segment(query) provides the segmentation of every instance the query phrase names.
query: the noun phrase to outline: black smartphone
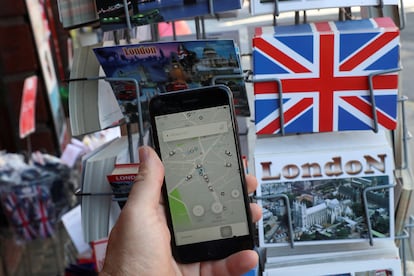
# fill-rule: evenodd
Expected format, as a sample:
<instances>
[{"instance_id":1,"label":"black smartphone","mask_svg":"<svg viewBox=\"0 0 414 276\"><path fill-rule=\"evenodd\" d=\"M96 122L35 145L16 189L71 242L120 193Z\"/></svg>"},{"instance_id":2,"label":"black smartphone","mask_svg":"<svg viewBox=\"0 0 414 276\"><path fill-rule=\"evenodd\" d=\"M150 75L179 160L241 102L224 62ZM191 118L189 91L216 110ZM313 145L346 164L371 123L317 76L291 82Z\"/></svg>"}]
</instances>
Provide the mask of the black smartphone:
<instances>
[{"instance_id":1,"label":"black smartphone","mask_svg":"<svg viewBox=\"0 0 414 276\"><path fill-rule=\"evenodd\" d=\"M174 257L178 262L187 263L224 258L238 251L254 248L252 223L243 165L241 158L237 127L231 92L226 86L211 86L157 95L150 100L149 107L154 145L165 167L165 174L163 192L166 204L167 216L172 238L172 249Z\"/></svg>"}]
</instances>

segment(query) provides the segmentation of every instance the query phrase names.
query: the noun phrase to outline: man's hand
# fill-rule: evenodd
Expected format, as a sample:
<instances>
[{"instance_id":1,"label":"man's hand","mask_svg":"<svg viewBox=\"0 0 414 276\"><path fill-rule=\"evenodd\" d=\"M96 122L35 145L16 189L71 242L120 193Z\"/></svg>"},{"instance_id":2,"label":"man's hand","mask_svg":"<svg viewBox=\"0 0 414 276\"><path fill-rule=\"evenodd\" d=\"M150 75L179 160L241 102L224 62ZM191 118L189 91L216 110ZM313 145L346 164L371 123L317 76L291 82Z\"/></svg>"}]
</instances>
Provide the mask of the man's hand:
<instances>
[{"instance_id":1,"label":"man's hand","mask_svg":"<svg viewBox=\"0 0 414 276\"><path fill-rule=\"evenodd\" d=\"M242 275L257 266L258 256L256 252L252 250L241 251L221 260L187 264L180 264L176 262L171 253L170 241L171 237L167 224L161 192L164 175L164 166L153 149L149 147L141 147L139 151L140 165L139 171L126 203L114 227L110 233L106 256L101 275L189 275ZM261 218L261 208L252 202L250 206L254 223ZM247 175L246 179L249 193L254 191L258 185L255 176Z\"/></svg>"}]
</instances>

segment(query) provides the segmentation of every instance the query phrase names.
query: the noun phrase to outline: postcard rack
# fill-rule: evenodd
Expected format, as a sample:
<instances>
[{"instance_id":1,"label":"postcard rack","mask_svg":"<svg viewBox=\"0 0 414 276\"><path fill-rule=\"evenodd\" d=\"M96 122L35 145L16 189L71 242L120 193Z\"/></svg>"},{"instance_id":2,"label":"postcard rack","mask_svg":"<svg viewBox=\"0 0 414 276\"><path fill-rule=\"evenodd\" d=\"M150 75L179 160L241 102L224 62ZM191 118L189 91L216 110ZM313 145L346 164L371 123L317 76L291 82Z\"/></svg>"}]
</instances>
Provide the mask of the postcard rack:
<instances>
[{"instance_id":1,"label":"postcard rack","mask_svg":"<svg viewBox=\"0 0 414 276\"><path fill-rule=\"evenodd\" d=\"M136 94L137 104L138 124L140 136L139 137L138 146L140 146L144 144L143 139L144 130L143 115L142 111L140 95L141 91L140 86L137 80L133 78L119 77L116 78L112 77L103 79L109 82L132 82L134 85ZM133 161L133 156L132 135L130 131L128 131L129 152L131 161ZM127 124L129 123L128 121Z\"/></svg>"},{"instance_id":2,"label":"postcard rack","mask_svg":"<svg viewBox=\"0 0 414 276\"><path fill-rule=\"evenodd\" d=\"M205 29L204 18L205 17L201 16L194 17L196 35L197 39L205 39ZM131 20L128 9L128 0L123 0L124 11L126 20L126 28L124 29L126 32L126 36L127 42L130 42L130 32L133 28ZM158 29L156 24L151 24L151 33L153 40L158 41L159 37ZM214 0L208 0L209 14L212 17L218 17L215 11ZM175 22L171 20L173 36L173 40L176 40L176 33ZM118 37L115 30L114 33L115 42L119 42Z\"/></svg>"},{"instance_id":3,"label":"postcard rack","mask_svg":"<svg viewBox=\"0 0 414 276\"><path fill-rule=\"evenodd\" d=\"M381 190L390 189L394 188L395 184L390 184L388 185L381 185L368 187L363 190L363 203L365 214L365 218L366 220L368 233L369 243L372 247L373 244L373 231L371 221L370 219L368 206L367 193L371 191L377 190ZM391 213L390 216L392 215Z\"/></svg>"},{"instance_id":4,"label":"postcard rack","mask_svg":"<svg viewBox=\"0 0 414 276\"><path fill-rule=\"evenodd\" d=\"M387 190L395 188L395 184L389 184L387 185L382 185L366 187L363 191L363 198L362 202L364 207L364 211L365 219L367 224L368 240L367 240L370 246L374 245L373 231L368 207L368 201L367 194L372 191L379 190ZM287 209L288 224L289 240L290 247L293 249L295 247L294 240L293 222L292 221L291 208L288 196L285 194L274 194L272 195L256 196L252 197L256 200L269 199L283 199L286 205Z\"/></svg>"},{"instance_id":5,"label":"postcard rack","mask_svg":"<svg viewBox=\"0 0 414 276\"><path fill-rule=\"evenodd\" d=\"M283 97L283 86L282 81L278 78L269 78L259 79L255 78L250 70L245 77L246 82L256 83L267 82L272 82L276 83L278 92L279 114L280 131L280 135L283 136L285 135L285 122L284 118ZM376 104L374 91L373 78L377 76L397 72L401 70L401 68L394 68L396 69L382 70L378 71L374 73L368 74L368 79L369 95L371 103L371 109L373 121L372 129L376 134L379 130L379 125L377 111L376 113L377 108ZM405 144L404 147L404 152L405 160L407 160L406 140L407 130L405 124L405 116L404 119L404 136L403 140ZM404 108L404 97L399 100L402 102L402 108Z\"/></svg>"},{"instance_id":6,"label":"postcard rack","mask_svg":"<svg viewBox=\"0 0 414 276\"><path fill-rule=\"evenodd\" d=\"M103 80L111 83L118 82L130 82L134 84L138 104L137 105L138 123L139 133L144 134L146 130L144 128L143 115L141 103L141 99L140 99L142 90L139 83L135 78L121 77L90 76L88 77L76 78L67 80L68 82L75 81L86 81ZM123 0L124 11L126 20L126 27L123 31L126 41L129 45L131 42L131 31L133 28L128 9L128 0ZM126 122L126 127L128 142L128 151L131 162L137 162L134 159L134 148L131 130L131 125L125 116ZM205 32L204 17L197 16L195 17L196 35L197 39L205 38ZM112 192L105 192L101 193L97 192L93 193L87 192L83 192L81 188L74 192L76 196L112 196L114 201L116 194ZM243 75L238 76L236 75L221 75L212 79L212 85L219 79L234 78L244 79ZM158 29L156 24L151 24L151 33L153 40L158 41L159 37ZM214 4L214 0L208 0L209 11L209 15L213 17L217 16L215 12ZM120 39L117 31L113 30L113 39L116 45L120 45ZM175 22L172 20L173 37L174 41L176 39ZM138 146L144 145L143 135L139 135Z\"/></svg>"},{"instance_id":7,"label":"postcard rack","mask_svg":"<svg viewBox=\"0 0 414 276\"><path fill-rule=\"evenodd\" d=\"M135 88L137 102L138 126L139 135L138 139L138 143L137 147L134 147L133 142L131 127L131 123L126 119L126 129L128 141L128 148L129 158L131 162L137 162L137 160L134 160L134 149L144 145L143 135L145 132L143 120L143 115L141 103L141 90L140 86L138 82L135 78L119 77L114 77L96 76L89 77L74 79L70 79L67 81L84 81L103 80L111 83L114 82L132 82ZM82 189L78 189L75 193L76 196L111 196L113 197L117 195L113 192L107 193L108 192L100 193L87 193L82 191Z\"/></svg>"},{"instance_id":8,"label":"postcard rack","mask_svg":"<svg viewBox=\"0 0 414 276\"><path fill-rule=\"evenodd\" d=\"M219 79L234 78L239 78L243 79L248 83L254 83L269 82L276 83L279 107L278 111L279 115L280 130L278 134L282 136L286 135L286 124L284 116L283 97L283 81L278 78L269 78L261 79L255 78L251 71L246 74L238 76L233 75L216 77L212 79L211 84L216 84ZM362 199L364 210L364 216L367 226L367 242L370 246L374 246L374 231L371 224L370 215L368 207L368 193L377 190L390 190L395 188L393 183L388 185L383 185L368 187L363 190ZM368 75L368 79L369 95L371 103L372 128L373 132L379 132L379 124L375 99L374 80L376 76L398 72L402 68L395 68L395 69L379 71ZM288 230L289 235L288 240L288 244L292 249L295 248L294 234L291 210L289 199L286 194L273 194L262 196L253 196L254 200L270 199L281 200L285 202L287 210ZM109 82L131 82L135 87L138 102L137 107L139 132L144 133L143 115L140 98L141 90L139 82L133 78L118 78L92 77L81 80L98 79L102 79ZM404 169L408 167L408 148L407 141L409 137L407 129L405 114L405 102L408 98L403 96L397 99L401 105L402 139L402 148L403 162L400 168ZM414 226L414 216L410 216L410 223L406 225L402 233L395 233L395 240L402 240L401 247L401 256L405 275L406 258L405 253L405 241L409 239L411 230ZM195 17L195 28L197 40L205 38L205 26L204 17ZM132 138L130 130L130 124L127 120L126 124L127 130L130 159L133 160L133 151ZM279 0L274 0L273 12L273 25L276 25L276 20L280 13L279 4ZM114 196L114 193L84 193L78 190L75 195L82 196ZM131 41L130 40L129 32L132 28L130 17L126 16L127 27L126 34L127 42ZM151 25L154 40L159 40L156 25ZM213 0L209 0L210 15L215 16ZM173 39L176 40L175 24L173 20L172 24L173 34ZM299 12L295 11L295 22L298 23L299 19ZM127 0L123 0L125 4L125 13L128 14L127 5ZM143 145L142 135L140 135L138 144ZM380 8L384 0L379 0L379 6ZM306 21L306 10L304 11L304 21ZM403 9L402 0L401 0L401 10ZM404 16L399 17L404 21ZM401 26L406 26L403 21ZM120 41L116 38L116 43ZM396 146L394 142L394 151Z\"/></svg>"},{"instance_id":9,"label":"postcard rack","mask_svg":"<svg viewBox=\"0 0 414 276\"><path fill-rule=\"evenodd\" d=\"M250 80L251 83L268 82L275 82L277 86L278 90L279 113L280 133L283 137L285 134L285 122L284 118L283 99L283 89L282 82L280 79L276 78L266 78L264 79L256 79ZM248 79L247 82L249 82Z\"/></svg>"},{"instance_id":10,"label":"postcard rack","mask_svg":"<svg viewBox=\"0 0 414 276\"><path fill-rule=\"evenodd\" d=\"M395 238L396 241L400 242L400 248L399 252L401 257L402 263L402 271L404 276L407 275L407 265L406 246L406 241L410 239L410 235L411 229L414 225L411 225L411 223L409 224L407 224L400 234L396 235ZM410 219L411 221L411 216Z\"/></svg>"},{"instance_id":11,"label":"postcard rack","mask_svg":"<svg viewBox=\"0 0 414 276\"><path fill-rule=\"evenodd\" d=\"M403 264L403 271L404 275L407 275L407 271L406 262L407 259L406 254L406 240L411 241L412 232L414 227L414 216L410 215L408 219L408 223L405 226L405 228L401 234L395 238L402 241L401 243L400 254L403 261L402 266ZM409 246L409 250L412 250L411 246L410 248Z\"/></svg>"},{"instance_id":12,"label":"postcard rack","mask_svg":"<svg viewBox=\"0 0 414 276\"><path fill-rule=\"evenodd\" d=\"M371 107L373 119L373 130L374 132L378 132L378 118L376 110L377 109L374 95L374 91L373 78L376 76L397 72L401 70L400 68L394 68L396 69L385 70L381 70L377 72L373 73L371 73L368 77L369 89L370 95Z\"/></svg>"},{"instance_id":13,"label":"postcard rack","mask_svg":"<svg viewBox=\"0 0 414 276\"><path fill-rule=\"evenodd\" d=\"M402 96L398 99L401 105L401 109L402 135L401 141L402 139L402 152L403 156L402 163L399 167L399 169L407 169L409 161L408 160L408 140L410 139L410 135L408 131L407 126L405 108L405 103L408 99L408 97L406 96Z\"/></svg>"},{"instance_id":14,"label":"postcard rack","mask_svg":"<svg viewBox=\"0 0 414 276\"><path fill-rule=\"evenodd\" d=\"M405 103L409 98L406 96L398 96L397 102L400 106L401 110L401 115L400 119L402 135L401 136L401 147L402 161L401 166L395 167L398 169L407 169L409 161L408 158L408 141L410 137L407 127L405 108ZM409 221L400 232L396 232L394 236L394 241L400 241L400 248L399 248L403 273L404 276L407 275L407 267L406 244L411 238L412 227L414 229L414 216L410 216ZM371 222L368 207L368 201L367 194L372 191L379 190L394 189L396 185L394 184L390 184L386 185L383 185L368 187L363 190L363 199L364 215L367 226L367 242L371 247L374 246L374 233ZM373 79L375 76L397 72L401 70L401 68L395 68L397 69L385 70L372 74L368 75L369 92L369 96L371 100L373 120L372 131L376 133L379 131L378 122L378 118L376 112L376 105L374 96ZM279 102L280 108L279 112L280 120L280 131L279 135L285 135L284 130L283 106L280 100L282 96L283 86L281 80L277 78L269 78L256 80L251 78L251 72L247 72L246 77L246 82L254 83L267 82L276 82L278 89ZM295 249L294 235L292 223L292 217L290 213L291 208L287 196L283 194L273 194L275 195L257 196L253 196L254 200L259 200L272 198L273 199L283 198L286 204L288 216L288 232L290 236L288 242L291 249ZM398 149L395 140L392 145L394 153Z\"/></svg>"},{"instance_id":15,"label":"postcard rack","mask_svg":"<svg viewBox=\"0 0 414 276\"><path fill-rule=\"evenodd\" d=\"M411 242L412 233L414 226L414 216L410 215L408 218L408 222L405 225L401 232L395 235L395 240L400 243L399 251L401 259L403 276L408 275L407 272L407 250L410 250L411 255L412 253L412 249L409 245L408 249L406 246L407 241Z\"/></svg>"},{"instance_id":16,"label":"postcard rack","mask_svg":"<svg viewBox=\"0 0 414 276\"><path fill-rule=\"evenodd\" d=\"M68 82L75 81L85 81L104 80L108 82L132 82L135 88L136 96L138 104L137 105L138 123L139 133L142 134L145 133L143 119L142 111L141 102L140 98L141 90L140 86L137 80L133 78L121 77L116 77L118 78L113 77L109 78L104 76L94 76L90 77L81 78L73 79L69 79ZM131 162L135 161L133 156L134 156L132 139L132 135L130 127L130 123L127 119L126 124L128 139L129 155ZM144 145L143 137L142 135L139 135L138 146Z\"/></svg>"},{"instance_id":17,"label":"postcard rack","mask_svg":"<svg viewBox=\"0 0 414 276\"><path fill-rule=\"evenodd\" d=\"M273 194L275 195L261 196L254 196L253 198L254 200L271 199L283 199L287 207L288 226L289 238L289 243L291 248L294 248L294 235L293 226L291 209L289 199L287 195L285 194Z\"/></svg>"},{"instance_id":18,"label":"postcard rack","mask_svg":"<svg viewBox=\"0 0 414 276\"><path fill-rule=\"evenodd\" d=\"M401 111L401 115L399 118L400 125L398 130L401 130L401 141L393 139L392 144L393 152L401 152L402 158L402 166L396 161L396 169L406 169L408 166L408 148L407 141L409 138L405 117L405 110L404 103L408 97L397 95L397 101L398 107ZM278 78L272 78L264 77L261 79L254 75L251 70L246 73L246 82L254 83L266 82L271 83L272 87L276 87L273 93L277 98L279 110L274 111L278 113L279 128L278 133L274 133L273 136L281 135L285 136L285 123L282 94L283 90L283 82ZM402 68L395 68L387 70L380 70L367 76L367 81L369 93L366 95L369 99L371 106L371 110L370 114L371 120L371 128L374 133L378 133L380 126L377 110L377 104L375 100L375 88L374 90L375 76L390 74L399 72ZM367 229L366 240L369 245L368 247L374 248L375 237L375 231L372 225L368 208L368 194L377 190L390 190L395 188L396 184L389 184L365 188L362 193L363 211ZM410 223L406 225L404 230L396 229L392 238L396 241L401 240L400 255L404 276L406 273L407 259L405 245L410 236L410 230L414 225L414 217L410 217ZM286 237L286 242L290 244L291 251L287 246L284 246L286 254L296 255L299 251L295 250L298 246L291 237ZM254 199L259 201L263 199L277 199L281 196L279 194L255 196ZM278 5L278 1L276 0L275 3L273 16L274 20L273 25L276 26L276 18L279 12ZM286 207L288 216L287 223L291 224L292 218L288 211L293 209L287 200ZM292 225L286 225L287 231L290 236L295 234L292 229ZM295 12L295 23L298 24L298 12ZM405 25L403 21L399 28L402 29ZM304 12L304 19L306 23L306 9ZM395 131L390 131L393 137ZM400 17L404 20L404 15ZM390 216L396 215L389 213Z\"/></svg>"}]
</instances>

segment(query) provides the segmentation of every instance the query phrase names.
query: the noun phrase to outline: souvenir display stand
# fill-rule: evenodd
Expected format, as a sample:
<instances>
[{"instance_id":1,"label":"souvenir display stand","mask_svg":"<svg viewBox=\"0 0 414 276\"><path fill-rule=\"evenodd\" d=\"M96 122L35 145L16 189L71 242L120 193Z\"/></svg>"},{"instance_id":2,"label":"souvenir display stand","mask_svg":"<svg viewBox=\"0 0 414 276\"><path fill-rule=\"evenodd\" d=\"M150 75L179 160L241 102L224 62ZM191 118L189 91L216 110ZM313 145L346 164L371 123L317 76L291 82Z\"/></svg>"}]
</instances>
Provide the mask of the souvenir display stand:
<instances>
[{"instance_id":1,"label":"souvenir display stand","mask_svg":"<svg viewBox=\"0 0 414 276\"><path fill-rule=\"evenodd\" d=\"M2 153L0 159L3 164L1 172L0 191L1 230L0 241L1 271L5 275L39 275L43 273L50 274L57 274L64 269L65 248L69 241L60 222L62 215L75 206L77 201L74 192L77 185L77 174L56 157L36 151L29 154L30 158L27 162L21 154Z\"/></svg>"},{"instance_id":2,"label":"souvenir display stand","mask_svg":"<svg viewBox=\"0 0 414 276\"><path fill-rule=\"evenodd\" d=\"M253 198L263 208L263 217L257 226L260 265L253 274L260 275L406 275L406 246L414 220L407 212L412 184L408 153L408 135L404 111L404 98L399 91L399 29L404 25L403 3L395 1L346 1L339 7L337 2L328 0L256 1L250 0L251 15L273 14L273 26L260 28L248 35L252 42L250 52L246 55L252 68L246 68L239 74L215 76L209 84L230 83L229 79L242 79L245 83L250 101L254 101L253 127L247 116L238 116L244 155L248 156L248 169L258 177L259 186ZM79 88L75 83L106 81L115 89L116 85L128 83L137 104L133 105L134 118L126 116L118 125L127 125L128 157L131 163L138 162L134 156L137 146L150 143L146 138L148 131L142 100L152 95L144 84L131 76L119 77L96 75L80 76L74 72L69 81L69 94ZM78 193L82 201L82 215L87 216L91 208L105 209L106 218L103 224L92 219L84 221L86 240L92 242L106 238L119 211L113 212L112 192L109 185L104 189L86 189L85 184ZM350 7L362 7L366 14L388 14L389 10L397 9L398 13L393 17L375 17L312 23L307 22L306 9L338 8L343 19L344 9L350 14ZM215 1L208 1L208 13L195 16L196 40L206 39L208 32L205 28L205 20L221 16L216 11ZM133 30L137 25L136 17L132 15L125 0L125 13L123 25L125 30L125 47L131 43ZM295 25L277 26L277 19L280 13L295 10ZM157 24L149 24L153 41L160 41ZM103 50L99 53L108 60L117 58L116 52ZM100 174L110 174L116 158L105 165ZM304 11L305 22L299 25L299 11ZM135 122L138 126L138 138L131 132ZM116 38L112 45L122 45ZM177 38L173 27L173 42ZM339 96L334 95L336 91L344 92Z\"/></svg>"}]
</instances>

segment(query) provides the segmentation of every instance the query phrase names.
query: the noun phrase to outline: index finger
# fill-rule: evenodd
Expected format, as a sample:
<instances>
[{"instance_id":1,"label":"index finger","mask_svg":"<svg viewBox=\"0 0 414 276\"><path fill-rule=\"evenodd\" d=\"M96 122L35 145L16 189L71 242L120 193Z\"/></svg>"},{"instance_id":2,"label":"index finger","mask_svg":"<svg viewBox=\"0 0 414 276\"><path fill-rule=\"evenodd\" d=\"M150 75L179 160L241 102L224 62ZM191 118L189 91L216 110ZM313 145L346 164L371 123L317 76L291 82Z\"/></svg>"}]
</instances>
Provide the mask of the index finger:
<instances>
[{"instance_id":1,"label":"index finger","mask_svg":"<svg viewBox=\"0 0 414 276\"><path fill-rule=\"evenodd\" d=\"M248 174L246 174L245 177L247 185L247 190L249 194L254 192L256 189L258 185L258 182L256 177L252 175Z\"/></svg>"}]
</instances>

